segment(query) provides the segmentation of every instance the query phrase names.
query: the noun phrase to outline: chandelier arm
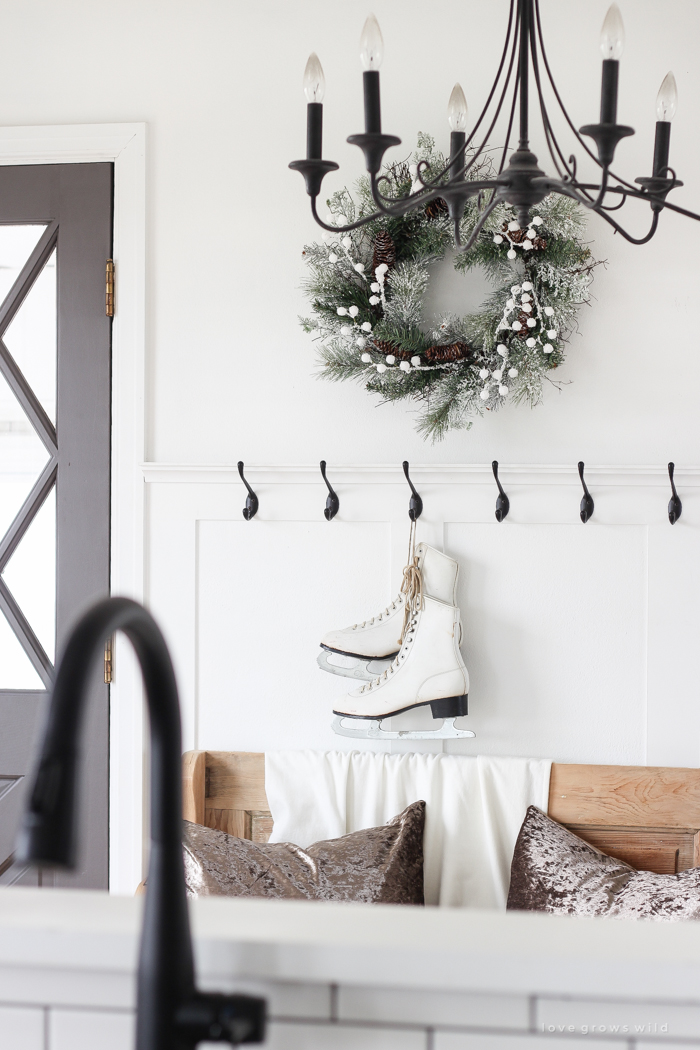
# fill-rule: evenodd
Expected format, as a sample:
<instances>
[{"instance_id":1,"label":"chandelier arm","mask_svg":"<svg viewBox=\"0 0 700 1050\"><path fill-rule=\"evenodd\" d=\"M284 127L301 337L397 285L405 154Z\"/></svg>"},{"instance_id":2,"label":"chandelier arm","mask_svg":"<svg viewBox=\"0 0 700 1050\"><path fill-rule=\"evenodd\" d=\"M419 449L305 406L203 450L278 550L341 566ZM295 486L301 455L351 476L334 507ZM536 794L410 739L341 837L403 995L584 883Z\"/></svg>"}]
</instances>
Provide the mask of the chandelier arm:
<instances>
[{"instance_id":1,"label":"chandelier arm","mask_svg":"<svg viewBox=\"0 0 700 1050\"><path fill-rule=\"evenodd\" d=\"M539 0L535 0L535 12L538 36L543 63L551 86L556 99L562 113L565 119L577 140L592 160L600 167L600 162L597 157L582 138L569 116L555 82L553 76L545 48L541 23L539 4Z\"/></svg>"},{"instance_id":2,"label":"chandelier arm","mask_svg":"<svg viewBox=\"0 0 700 1050\"><path fill-rule=\"evenodd\" d=\"M397 201L417 199L424 191L422 190L414 192L410 190L408 197L402 198L391 197L382 193L379 187L381 182L390 182L389 176L377 174L375 186L376 190L376 198L377 202L392 204ZM426 162L420 161L419 165Z\"/></svg>"},{"instance_id":3,"label":"chandelier arm","mask_svg":"<svg viewBox=\"0 0 700 1050\"><path fill-rule=\"evenodd\" d=\"M624 197L639 200L649 204L657 204L669 210L700 222L700 214L673 204L661 197L652 194L636 187L627 187L624 183L619 186L608 187L607 193L620 194ZM551 180L551 191L563 193L568 196L575 196L566 189L567 184L560 185ZM582 183L577 185L578 190L592 190L597 192L600 187L596 184L586 184ZM601 210L596 209L597 213L601 215ZM605 210L616 210L606 208Z\"/></svg>"},{"instance_id":4,"label":"chandelier arm","mask_svg":"<svg viewBox=\"0 0 700 1050\"><path fill-rule=\"evenodd\" d=\"M500 115L509 86L518 49L518 35L514 32L509 64L503 88L491 123L480 145L476 150L469 163L458 173L456 177L463 178L482 154ZM516 78L514 87L513 108L514 114L519 83L519 70L516 70Z\"/></svg>"},{"instance_id":5,"label":"chandelier arm","mask_svg":"<svg viewBox=\"0 0 700 1050\"><path fill-rule=\"evenodd\" d=\"M313 218L319 226L328 231L334 233L342 233L357 229L365 225L370 222L382 217L381 212L379 211L347 225L341 227L328 225L319 217L317 209L317 197L311 197L311 209Z\"/></svg>"},{"instance_id":6,"label":"chandelier arm","mask_svg":"<svg viewBox=\"0 0 700 1050\"><path fill-rule=\"evenodd\" d=\"M429 193L422 190L403 198L393 201L394 207L387 207L390 199L383 196L379 190L378 185L381 178L372 173L370 177L370 186L372 198L380 214L389 217L400 217L412 208L418 197L424 205L439 196L439 191L430 189ZM372 216L366 221L371 221Z\"/></svg>"},{"instance_id":7,"label":"chandelier arm","mask_svg":"<svg viewBox=\"0 0 700 1050\"><path fill-rule=\"evenodd\" d=\"M496 189L491 200L486 206L480 218L466 243L461 242L459 226L459 220L455 220L454 225L454 234L456 250L462 253L469 251L476 241L483 228L489 216L500 202L500 197Z\"/></svg>"},{"instance_id":8,"label":"chandelier arm","mask_svg":"<svg viewBox=\"0 0 700 1050\"><path fill-rule=\"evenodd\" d=\"M601 204L601 208L607 212L615 211L621 209L626 202L628 198L628 192L626 190L622 192L620 201L614 205L609 205ZM609 190L609 192L613 192L613 190Z\"/></svg>"},{"instance_id":9,"label":"chandelier arm","mask_svg":"<svg viewBox=\"0 0 700 1050\"><path fill-rule=\"evenodd\" d=\"M505 141L497 174L501 174L504 169L510 142L514 120L518 94L519 80L519 72L516 71L516 77L514 85L513 97Z\"/></svg>"},{"instance_id":10,"label":"chandelier arm","mask_svg":"<svg viewBox=\"0 0 700 1050\"><path fill-rule=\"evenodd\" d=\"M652 222L649 231L644 237L636 238L627 233L623 228L602 209L596 209L596 213L600 216L630 243L637 245L641 245L647 243L654 235L657 229L659 218L659 212L654 212Z\"/></svg>"},{"instance_id":11,"label":"chandelier arm","mask_svg":"<svg viewBox=\"0 0 700 1050\"><path fill-rule=\"evenodd\" d=\"M574 200L587 209L591 210L594 198L584 193L583 188L580 184L567 181L547 180L546 184L548 193L556 193ZM597 191L599 187L597 184L593 187Z\"/></svg>"},{"instance_id":12,"label":"chandelier arm","mask_svg":"<svg viewBox=\"0 0 700 1050\"><path fill-rule=\"evenodd\" d=\"M424 161L420 161L418 165L418 170L416 178L421 182L423 188L415 192L410 192L408 197L400 198L390 197L381 193L379 186L382 181L389 181L388 177L383 175L372 176L374 184L372 190L373 199L379 208L382 209L388 205L410 201L414 202L420 199L421 203L427 203L439 195L438 188L434 189L420 178L420 165L428 163Z\"/></svg>"},{"instance_id":13,"label":"chandelier arm","mask_svg":"<svg viewBox=\"0 0 700 1050\"><path fill-rule=\"evenodd\" d=\"M428 161L420 160L417 165L416 180L420 182L423 188L420 192L436 188L442 184L437 181L447 173L451 166L449 165L433 179L426 181L423 177L423 171L431 171Z\"/></svg>"},{"instance_id":14,"label":"chandelier arm","mask_svg":"<svg viewBox=\"0 0 700 1050\"><path fill-rule=\"evenodd\" d=\"M413 208L419 197L421 204L426 204L440 197L448 187L450 183L439 186L427 193L422 191L394 201L396 206L390 209L382 202L390 199L383 198L377 189L377 176L371 175L371 190L373 199L379 211L346 228L350 229L360 225L364 225L382 215L392 217L400 217ZM474 196L478 191L493 189L495 185L495 180L490 179L486 180L472 180L467 184ZM334 226L325 228L335 230Z\"/></svg>"},{"instance_id":15,"label":"chandelier arm","mask_svg":"<svg viewBox=\"0 0 700 1050\"><path fill-rule=\"evenodd\" d=\"M630 191L628 196L654 203L662 204L664 209L668 209L678 214L700 221L700 214L691 211L668 202L660 198L655 198L651 195L640 191Z\"/></svg>"},{"instance_id":16,"label":"chandelier arm","mask_svg":"<svg viewBox=\"0 0 700 1050\"><path fill-rule=\"evenodd\" d=\"M603 206L603 202L607 192L609 175L609 167L606 165L603 169L599 192L593 204L590 206L592 210L600 210Z\"/></svg>"},{"instance_id":17,"label":"chandelier arm","mask_svg":"<svg viewBox=\"0 0 700 1050\"><path fill-rule=\"evenodd\" d=\"M502 92L493 118L484 138L468 163L464 160L467 148L471 145L476 133L486 114L501 77L506 58L511 35L514 0L511 0L509 21L506 41L497 73L486 103L472 131L459 151L456 156L463 155L463 166L451 176L451 180L462 180L471 169L482 154L498 119L506 96L518 48L518 36L516 32L513 36L509 64ZM437 188L440 180L453 169L456 158L451 158L450 163L429 182L424 181L419 172L418 177L425 188ZM518 82L516 78L513 106L515 108Z\"/></svg>"},{"instance_id":18,"label":"chandelier arm","mask_svg":"<svg viewBox=\"0 0 700 1050\"><path fill-rule=\"evenodd\" d=\"M643 238L636 238L631 235L618 223L607 214L608 210L599 205L595 207L580 198L574 187L568 184L557 185L553 183L551 187L553 191L576 200L589 210L594 211L618 232L629 242L636 245L646 244L655 235L658 225L659 211L655 211L649 231ZM631 192L621 187L610 187L609 192L619 193L623 194L623 201L628 196L632 196ZM649 196L641 192L635 192L635 197L649 201ZM700 215L689 214L700 221ZM589 185L585 188L599 189L593 185Z\"/></svg>"},{"instance_id":19,"label":"chandelier arm","mask_svg":"<svg viewBox=\"0 0 700 1050\"><path fill-rule=\"evenodd\" d=\"M575 158L573 170L567 162L559 144L549 115L544 97L542 82L537 51L537 34L533 32L531 38L531 50L533 69L540 105L540 109L548 151L561 180L567 177L571 180L575 180ZM537 16L539 14L538 3L536 5Z\"/></svg>"}]
</instances>

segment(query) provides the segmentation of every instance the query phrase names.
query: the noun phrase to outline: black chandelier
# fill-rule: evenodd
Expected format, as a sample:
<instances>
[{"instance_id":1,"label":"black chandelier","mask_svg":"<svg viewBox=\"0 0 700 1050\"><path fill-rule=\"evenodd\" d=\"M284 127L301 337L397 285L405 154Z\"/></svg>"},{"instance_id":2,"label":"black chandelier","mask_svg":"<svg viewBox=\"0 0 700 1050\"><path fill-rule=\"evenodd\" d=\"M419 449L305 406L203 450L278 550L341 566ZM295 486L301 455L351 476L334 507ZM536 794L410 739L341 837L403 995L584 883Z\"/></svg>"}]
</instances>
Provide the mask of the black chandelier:
<instances>
[{"instance_id":1,"label":"black chandelier","mask_svg":"<svg viewBox=\"0 0 700 1050\"><path fill-rule=\"evenodd\" d=\"M379 69L383 55L383 39L375 16L368 17L361 38L361 59L363 66L365 133L348 136L347 141L362 148L377 211L345 226L327 225L318 215L317 200L325 174L339 168L335 162L322 159L322 102L325 86L323 71L315 53L310 56L304 76L304 88L307 99L307 157L288 166L303 173L315 222L335 234L358 228L383 216L398 217L439 197L445 201L454 227L455 248L465 252L473 245L491 212L502 201L515 207L520 229L528 230L531 209L552 192L569 197L602 217L631 244L645 244L656 232L660 212L665 208L699 221L700 215L666 202L669 191L682 185L669 165L670 123L678 104L674 74L668 73L659 90L652 174L629 183L610 171L618 141L635 133L633 128L617 123L618 64L624 43L624 26L616 3L607 12L601 35L601 49L603 53L600 122L575 129L555 84L545 49L538 0L511 0L506 38L496 76L481 113L467 138L467 105L460 85L455 85L447 110L451 133L449 164L435 173L425 161L419 162L410 195L399 199L382 193L383 176L379 175L385 150L402 142L398 137L381 133ZM565 120L583 150L601 169L599 183L579 181L575 155L566 158L554 133L543 92L545 76ZM553 178L543 172L529 146L530 69L534 81L547 148L558 177ZM466 179L468 171L484 157L493 128L507 103L509 107L508 128L495 177ZM620 210L629 197L647 202L653 214L650 228L644 236L633 237L608 213ZM480 216L466 243L461 241L460 228L467 200L480 195ZM507 161L517 107L519 111L519 142ZM593 140L598 156L582 138L582 134Z\"/></svg>"}]
</instances>

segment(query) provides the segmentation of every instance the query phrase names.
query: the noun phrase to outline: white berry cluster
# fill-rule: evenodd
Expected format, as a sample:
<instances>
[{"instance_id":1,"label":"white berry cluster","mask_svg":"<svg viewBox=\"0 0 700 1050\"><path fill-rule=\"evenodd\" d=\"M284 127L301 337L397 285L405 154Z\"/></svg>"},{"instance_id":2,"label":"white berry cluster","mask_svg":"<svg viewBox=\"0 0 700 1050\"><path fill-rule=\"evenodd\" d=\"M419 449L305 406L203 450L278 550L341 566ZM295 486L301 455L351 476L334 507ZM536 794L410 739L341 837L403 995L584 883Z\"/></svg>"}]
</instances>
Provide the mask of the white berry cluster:
<instances>
[{"instance_id":1,"label":"white berry cluster","mask_svg":"<svg viewBox=\"0 0 700 1050\"><path fill-rule=\"evenodd\" d=\"M381 263L374 270L376 281L370 285L370 290L374 293L370 298L370 303L374 305L381 301L383 307L386 307L385 289L386 276L389 268L387 264ZM392 354L387 354L383 361L374 364L379 374L383 374L392 366L396 365L396 356ZM420 367L421 361L420 356L413 356L410 362L403 360L398 365L399 370L405 373L411 371L411 367ZM362 362L366 364L373 364L371 353L364 352L361 357Z\"/></svg>"},{"instance_id":2,"label":"white berry cluster","mask_svg":"<svg viewBox=\"0 0 700 1050\"><path fill-rule=\"evenodd\" d=\"M513 220L508 223L507 228L503 233L498 233L494 235L493 240L497 246L505 242L510 245L507 255L508 259L512 260L516 259L517 255L516 248L520 248L525 252L532 250L534 247L534 242L537 235L536 227L541 226L544 220L539 216L532 217L532 219L529 227L526 232L526 237L521 241L516 241L511 237L511 233L519 232L521 228L518 222Z\"/></svg>"},{"instance_id":3,"label":"white berry cluster","mask_svg":"<svg viewBox=\"0 0 700 1050\"><path fill-rule=\"evenodd\" d=\"M497 352L503 359L496 369L490 370L484 367L479 372L479 376L484 382L484 386L480 393L480 397L483 401L487 401L493 395L492 386L493 381L497 384L498 394L502 397L508 396L509 388L504 381L504 374L506 371L508 352L508 347L502 343L497 346ZM519 373L517 368L513 367L507 369L507 376L512 379L515 379Z\"/></svg>"},{"instance_id":4,"label":"white berry cluster","mask_svg":"<svg viewBox=\"0 0 700 1050\"><path fill-rule=\"evenodd\" d=\"M328 261L332 266L336 266L341 261L338 254L338 250L342 250L349 264L362 280L367 281L367 277L365 273L365 264L360 261L356 261L352 254L354 247L352 238L347 234L339 240L338 236L325 230L322 235L322 239L329 248ZM347 339L354 342L359 350L363 350L372 331L372 324L368 321L361 322L357 320L360 311L358 307L354 305L347 308L341 306L337 308L337 316L350 319L350 324L343 324L340 328L340 334ZM326 217L327 226L333 224L341 227L349 224L349 220L345 215L337 213L329 213ZM373 305L381 300L374 295L369 300ZM373 292L375 286L371 285Z\"/></svg>"},{"instance_id":5,"label":"white berry cluster","mask_svg":"<svg viewBox=\"0 0 700 1050\"><path fill-rule=\"evenodd\" d=\"M542 306L532 282L523 280L522 284L511 285L511 294L504 306L502 318L496 330L497 336L500 331L512 331L519 335L525 325L529 334L525 340L525 344L531 351L539 347L544 354L551 354L554 349L550 341L557 338L557 330L553 326L554 309L550 306ZM528 316L524 324L520 319L523 314Z\"/></svg>"}]
</instances>

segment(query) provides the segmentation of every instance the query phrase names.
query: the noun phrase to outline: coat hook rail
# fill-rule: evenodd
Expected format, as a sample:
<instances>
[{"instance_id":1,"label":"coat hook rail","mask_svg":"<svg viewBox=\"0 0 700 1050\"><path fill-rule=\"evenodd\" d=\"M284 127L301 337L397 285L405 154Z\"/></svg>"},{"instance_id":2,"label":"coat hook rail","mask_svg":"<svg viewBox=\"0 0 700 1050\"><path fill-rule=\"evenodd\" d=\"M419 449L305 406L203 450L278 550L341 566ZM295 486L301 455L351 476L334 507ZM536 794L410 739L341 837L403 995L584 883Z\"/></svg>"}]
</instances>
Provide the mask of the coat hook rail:
<instances>
[{"instance_id":1,"label":"coat hook rail","mask_svg":"<svg viewBox=\"0 0 700 1050\"><path fill-rule=\"evenodd\" d=\"M493 473L499 492L496 503L495 514L496 519L500 524L507 516L510 509L510 504L509 499L504 490L498 475L498 461L494 460L492 466Z\"/></svg>"},{"instance_id":2,"label":"coat hook rail","mask_svg":"<svg viewBox=\"0 0 700 1050\"><path fill-rule=\"evenodd\" d=\"M669 478L672 491L672 497L668 505L668 513L669 521L672 525L676 523L681 516L682 512L682 503L677 493L674 480L674 474L675 466L673 462L668 462L668 468Z\"/></svg>"},{"instance_id":3,"label":"coat hook rail","mask_svg":"<svg viewBox=\"0 0 700 1050\"><path fill-rule=\"evenodd\" d=\"M244 476L244 462L239 460L237 465L240 478L246 487L248 494L245 507L242 512L244 518L249 521L257 514L259 507L259 501L257 496Z\"/></svg>"},{"instance_id":4,"label":"coat hook rail","mask_svg":"<svg viewBox=\"0 0 700 1050\"><path fill-rule=\"evenodd\" d=\"M411 489L412 495L409 502L409 517L412 521L416 521L421 516L423 509L423 502L420 496L417 492L409 476L409 461L403 461L403 470L407 481Z\"/></svg>"},{"instance_id":5,"label":"coat hook rail","mask_svg":"<svg viewBox=\"0 0 700 1050\"><path fill-rule=\"evenodd\" d=\"M581 500L580 507L580 516L581 520L584 524L593 516L594 510L594 501L586 485L584 478L584 469L585 465L583 461L579 461L578 466L578 472L584 491L584 495Z\"/></svg>"},{"instance_id":6,"label":"coat hook rail","mask_svg":"<svg viewBox=\"0 0 700 1050\"><path fill-rule=\"evenodd\" d=\"M325 518L330 521L335 517L339 510L340 503L338 495L336 494L326 476L326 461L322 460L320 463L320 468L323 479L328 489L329 493L327 497L324 513Z\"/></svg>"}]
</instances>

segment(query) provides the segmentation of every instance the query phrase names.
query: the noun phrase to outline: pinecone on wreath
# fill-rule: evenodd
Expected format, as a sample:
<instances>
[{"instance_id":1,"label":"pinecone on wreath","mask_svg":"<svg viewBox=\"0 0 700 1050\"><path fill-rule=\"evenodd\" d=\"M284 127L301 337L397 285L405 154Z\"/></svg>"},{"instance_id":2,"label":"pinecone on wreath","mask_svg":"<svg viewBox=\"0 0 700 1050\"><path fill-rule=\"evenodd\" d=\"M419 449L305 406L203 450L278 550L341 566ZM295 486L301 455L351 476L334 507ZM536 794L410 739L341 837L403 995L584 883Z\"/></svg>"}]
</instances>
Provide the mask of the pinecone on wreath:
<instances>
[{"instance_id":1,"label":"pinecone on wreath","mask_svg":"<svg viewBox=\"0 0 700 1050\"><path fill-rule=\"evenodd\" d=\"M384 230L379 232L375 238L373 252L372 272L374 273L380 264L385 264L390 271L395 265L396 261L396 249L392 238L388 231Z\"/></svg>"},{"instance_id":2,"label":"pinecone on wreath","mask_svg":"<svg viewBox=\"0 0 700 1050\"><path fill-rule=\"evenodd\" d=\"M404 360L409 360L413 356L413 352L402 350L391 341L372 338L372 345L376 350L385 355L394 355L397 359Z\"/></svg>"},{"instance_id":3,"label":"pinecone on wreath","mask_svg":"<svg viewBox=\"0 0 700 1050\"><path fill-rule=\"evenodd\" d=\"M524 311L520 311L517 319L520 323L521 327L517 334L520 339L526 339L530 334L530 329L527 322L532 315Z\"/></svg>"},{"instance_id":4,"label":"pinecone on wreath","mask_svg":"<svg viewBox=\"0 0 700 1050\"><path fill-rule=\"evenodd\" d=\"M425 215L430 220L434 220L448 213L448 209L446 201L442 198L438 197L428 203L425 208Z\"/></svg>"},{"instance_id":5,"label":"pinecone on wreath","mask_svg":"<svg viewBox=\"0 0 700 1050\"><path fill-rule=\"evenodd\" d=\"M520 229L513 231L509 230L508 222L504 222L501 227L502 231L508 235L512 242L520 244L526 239L527 229ZM537 235L532 242L533 249L541 251L547 248L547 240Z\"/></svg>"},{"instance_id":6,"label":"pinecone on wreath","mask_svg":"<svg viewBox=\"0 0 700 1050\"><path fill-rule=\"evenodd\" d=\"M459 361L473 355L473 349L466 343L458 341L448 345L435 345L427 348L424 353L424 357L431 363L445 363Z\"/></svg>"}]
</instances>

